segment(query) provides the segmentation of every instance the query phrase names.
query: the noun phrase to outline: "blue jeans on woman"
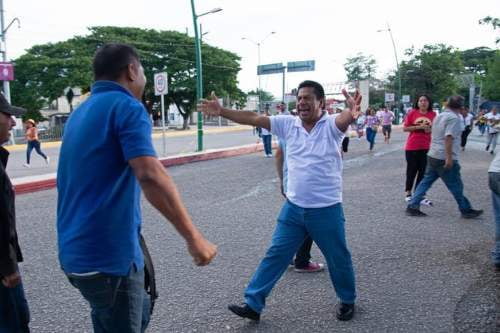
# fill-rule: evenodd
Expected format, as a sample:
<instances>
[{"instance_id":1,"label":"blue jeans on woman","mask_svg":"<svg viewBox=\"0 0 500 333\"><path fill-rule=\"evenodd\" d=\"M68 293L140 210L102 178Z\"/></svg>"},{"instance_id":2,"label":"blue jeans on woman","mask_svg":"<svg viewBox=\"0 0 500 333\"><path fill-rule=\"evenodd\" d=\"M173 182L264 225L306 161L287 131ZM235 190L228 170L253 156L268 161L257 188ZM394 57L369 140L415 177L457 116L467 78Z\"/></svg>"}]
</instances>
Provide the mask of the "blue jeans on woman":
<instances>
[{"instance_id":1,"label":"blue jeans on woman","mask_svg":"<svg viewBox=\"0 0 500 333\"><path fill-rule=\"evenodd\" d=\"M89 302L91 309L91 316L95 333L135 333L144 332L149 324L150 314L150 306L149 297L144 288L144 269L137 270L133 266L128 276L113 276L99 273L95 275L85 276L71 274L67 274L69 280L72 285L79 290L83 297Z\"/></svg>"},{"instance_id":2,"label":"blue jeans on woman","mask_svg":"<svg viewBox=\"0 0 500 333\"><path fill-rule=\"evenodd\" d=\"M28 325L30 320L30 316L28 304L26 300L22 282L13 288L7 288L0 282L0 333L9 333L13 332L20 333L26 333L30 331Z\"/></svg>"},{"instance_id":3,"label":"blue jeans on woman","mask_svg":"<svg viewBox=\"0 0 500 333\"><path fill-rule=\"evenodd\" d=\"M268 156L272 155L272 135L262 135L263 145L264 145L264 149L266 156Z\"/></svg>"},{"instance_id":4,"label":"blue jeans on woman","mask_svg":"<svg viewBox=\"0 0 500 333\"><path fill-rule=\"evenodd\" d=\"M27 141L27 164L30 164L30 157L33 149L35 149L37 153L41 156L46 160L47 160L47 156L41 151L41 146L39 141L37 140Z\"/></svg>"},{"instance_id":5,"label":"blue jeans on woman","mask_svg":"<svg viewBox=\"0 0 500 333\"><path fill-rule=\"evenodd\" d=\"M245 303L256 312L260 313L265 306L265 300L276 283L284 273L297 250L303 242L307 235L310 235L325 257L328 265L330 277L337 295L341 302L349 304L354 304L356 297L354 272L350 253L346 244L344 225L345 220L341 203L322 208L302 208L287 200L280 213L272 239L271 245L250 281L245 291Z\"/></svg>"},{"instance_id":6,"label":"blue jeans on woman","mask_svg":"<svg viewBox=\"0 0 500 333\"><path fill-rule=\"evenodd\" d=\"M454 160L452 168L448 169L443 168L446 161L429 157L428 157L426 169L424 177L417 187L413 196L408 205L409 208L419 209L420 203L424 198L427 192L438 178L441 178L455 199L461 213L465 213L472 209L470 202L463 194L463 188L464 188L460 173L460 166L457 160Z\"/></svg>"},{"instance_id":7,"label":"blue jeans on woman","mask_svg":"<svg viewBox=\"0 0 500 333\"><path fill-rule=\"evenodd\" d=\"M369 149L372 150L374 146L376 135L377 133L378 132L370 127L367 127L366 130L366 138L369 143Z\"/></svg>"}]
</instances>

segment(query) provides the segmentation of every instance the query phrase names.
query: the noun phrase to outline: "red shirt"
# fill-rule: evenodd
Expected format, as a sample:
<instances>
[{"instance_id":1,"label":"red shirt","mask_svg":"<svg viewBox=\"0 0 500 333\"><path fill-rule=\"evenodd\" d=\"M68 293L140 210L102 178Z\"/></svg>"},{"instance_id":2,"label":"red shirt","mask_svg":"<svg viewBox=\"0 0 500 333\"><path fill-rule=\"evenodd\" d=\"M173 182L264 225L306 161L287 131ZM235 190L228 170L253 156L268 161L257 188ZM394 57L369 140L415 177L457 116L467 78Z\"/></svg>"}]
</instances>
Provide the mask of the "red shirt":
<instances>
[{"instance_id":1,"label":"red shirt","mask_svg":"<svg viewBox=\"0 0 500 333\"><path fill-rule=\"evenodd\" d=\"M429 150L431 142L431 132L427 133L423 130L418 130L416 131L410 132L405 146L405 150L413 151L414 150ZM414 109L406 115L404 123L404 127L412 126L416 126L428 124L431 125L437 114L433 111L427 111L427 113L423 114L418 110Z\"/></svg>"}]
</instances>

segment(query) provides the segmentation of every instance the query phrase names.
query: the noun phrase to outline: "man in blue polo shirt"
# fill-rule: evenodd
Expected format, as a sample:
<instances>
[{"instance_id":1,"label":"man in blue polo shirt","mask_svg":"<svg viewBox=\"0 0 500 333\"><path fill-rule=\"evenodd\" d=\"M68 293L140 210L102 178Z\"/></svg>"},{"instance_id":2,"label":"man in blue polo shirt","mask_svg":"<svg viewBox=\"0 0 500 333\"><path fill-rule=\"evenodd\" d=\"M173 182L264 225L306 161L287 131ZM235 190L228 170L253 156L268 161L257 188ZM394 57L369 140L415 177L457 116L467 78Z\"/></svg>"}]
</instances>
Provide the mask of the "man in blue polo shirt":
<instances>
[{"instance_id":1,"label":"man in blue polo shirt","mask_svg":"<svg viewBox=\"0 0 500 333\"><path fill-rule=\"evenodd\" d=\"M197 109L205 113L224 117L236 122L268 129L286 143L286 156L288 171L286 195L287 200L280 213L271 245L245 290L245 303L241 306L233 304L229 305L229 310L241 317L258 321L265 306L265 300L276 283L285 271L294 254L309 234L326 258L331 279L340 302L335 315L340 320L349 320L353 317L356 294L353 267L345 236L342 202L342 161L340 146L345 132L360 114L361 97L358 91L353 97L343 90L349 108L339 114L329 115L324 111L325 97L323 88L319 83L312 81L304 81L298 86L297 105L298 117L287 115L264 117L251 112L224 109L218 102L213 93L211 100L202 100Z\"/></svg>"},{"instance_id":2,"label":"man in blue polo shirt","mask_svg":"<svg viewBox=\"0 0 500 333\"><path fill-rule=\"evenodd\" d=\"M197 265L207 265L216 254L216 247L206 240L193 224L173 182L156 156L151 137L152 131L151 122L145 109L140 102L146 82L143 69L136 52L132 47L122 44L106 44L97 51L93 63L95 82L91 90L91 96L72 113L66 125L60 155L57 180L58 195L57 224L60 263L71 284L78 289L92 308L92 320L95 332L143 332L149 323L149 305L144 288L144 260L139 241L141 226L140 193L141 187L148 201L168 219L186 241L189 252Z\"/></svg>"}]
</instances>

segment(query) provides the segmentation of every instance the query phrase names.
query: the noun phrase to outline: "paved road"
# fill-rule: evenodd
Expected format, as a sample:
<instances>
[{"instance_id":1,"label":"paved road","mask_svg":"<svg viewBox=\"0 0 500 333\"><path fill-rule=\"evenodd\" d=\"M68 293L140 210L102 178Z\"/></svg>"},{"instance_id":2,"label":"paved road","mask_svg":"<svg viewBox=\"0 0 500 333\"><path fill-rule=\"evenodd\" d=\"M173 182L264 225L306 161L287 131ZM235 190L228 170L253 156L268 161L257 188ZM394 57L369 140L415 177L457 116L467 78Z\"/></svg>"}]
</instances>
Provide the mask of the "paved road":
<instances>
[{"instance_id":1,"label":"paved road","mask_svg":"<svg viewBox=\"0 0 500 333\"><path fill-rule=\"evenodd\" d=\"M24 150L13 151L10 156L7 171L11 178L15 178L52 173L56 172L59 155L59 147L45 148L42 142L42 151L50 157L51 163L47 166L42 157L38 155L33 151L31 157L31 161L32 167L28 169L22 166L26 159L26 153ZM215 134L205 133L204 138L204 149L211 149L222 148L247 144L255 143L257 139L249 128L235 132L219 133ZM192 135L166 138L166 156L176 155L191 152L195 152L197 148L197 138L195 132ZM162 137L154 137L154 146L159 155L163 155L163 150Z\"/></svg>"},{"instance_id":2,"label":"paved road","mask_svg":"<svg viewBox=\"0 0 500 333\"><path fill-rule=\"evenodd\" d=\"M493 226L486 170L492 156L471 146L463 155L462 170L467 194L474 206L486 210L484 217L473 221L461 219L451 196L440 182L428 193L436 207L425 209L431 217L421 219L404 216L403 188L405 163L401 148L404 135L396 133L397 139L391 145L377 144L375 152L367 154L366 141L352 140L351 153L346 155L344 178L344 205L348 240L353 256L357 277L358 297L358 312L353 321L345 323L336 321L334 314L335 297L327 273L308 274L286 273L269 298L259 325L235 317L226 310L227 303L241 301L244 288L269 243L281 202L273 161L257 154L190 164L169 168L195 221L211 240L219 245L219 256L210 267L198 268L193 265L180 238L146 202L143 209L144 229L157 268L160 297L148 332L495 332L498 313L500 276L494 273L489 263L489 252L493 242ZM56 191L50 190L17 197L19 233L26 260L22 267L26 289L32 312L32 327L34 332L91 332L88 306L65 279L58 266L55 239ZM313 246L313 258L322 260L318 250Z\"/></svg>"}]
</instances>

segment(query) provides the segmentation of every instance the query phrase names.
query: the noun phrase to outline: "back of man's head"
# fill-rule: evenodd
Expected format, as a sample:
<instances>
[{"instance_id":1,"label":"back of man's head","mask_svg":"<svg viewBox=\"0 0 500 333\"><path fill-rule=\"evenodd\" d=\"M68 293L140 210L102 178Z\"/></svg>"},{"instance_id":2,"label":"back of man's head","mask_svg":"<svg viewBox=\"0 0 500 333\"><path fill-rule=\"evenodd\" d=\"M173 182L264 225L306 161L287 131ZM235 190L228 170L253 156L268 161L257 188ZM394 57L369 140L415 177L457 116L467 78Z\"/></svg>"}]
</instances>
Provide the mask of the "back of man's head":
<instances>
[{"instance_id":1,"label":"back of man's head","mask_svg":"<svg viewBox=\"0 0 500 333\"><path fill-rule=\"evenodd\" d=\"M139 62L139 57L135 49L131 46L124 44L116 43L104 44L100 49L98 49L94 57L93 64L94 80L108 80L115 81L119 79L122 74L129 67L127 66L135 61Z\"/></svg>"},{"instance_id":2,"label":"back of man's head","mask_svg":"<svg viewBox=\"0 0 500 333\"><path fill-rule=\"evenodd\" d=\"M463 108L465 100L463 96L457 95L456 95L448 98L447 103L447 107L453 110L459 110Z\"/></svg>"}]
</instances>

